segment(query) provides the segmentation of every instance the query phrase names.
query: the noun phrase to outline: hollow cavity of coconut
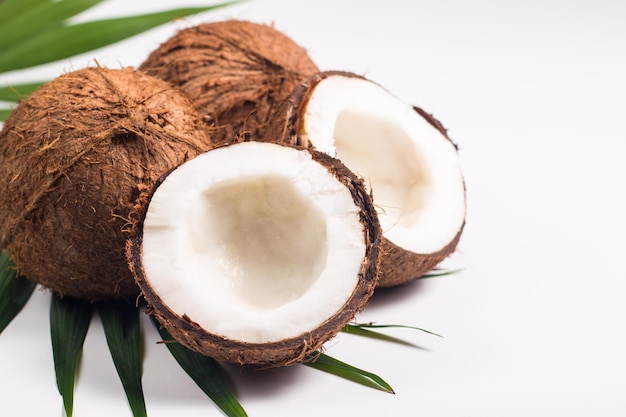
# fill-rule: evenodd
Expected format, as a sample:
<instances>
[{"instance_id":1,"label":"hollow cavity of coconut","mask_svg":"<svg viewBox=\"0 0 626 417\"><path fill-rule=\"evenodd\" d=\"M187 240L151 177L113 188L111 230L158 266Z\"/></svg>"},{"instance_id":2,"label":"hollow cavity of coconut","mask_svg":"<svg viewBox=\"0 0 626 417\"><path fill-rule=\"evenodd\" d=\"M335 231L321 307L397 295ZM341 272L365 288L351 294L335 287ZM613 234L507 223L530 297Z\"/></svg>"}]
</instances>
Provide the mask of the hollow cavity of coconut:
<instances>
[{"instance_id":1,"label":"hollow cavity of coconut","mask_svg":"<svg viewBox=\"0 0 626 417\"><path fill-rule=\"evenodd\" d=\"M307 360L361 310L376 286L379 259L380 231L374 208L361 182L338 161L324 154L267 143L245 142L214 149L187 162L165 176L145 202L145 217L136 226L135 236L126 245L129 264L153 314L177 341L191 349L222 361L266 367L281 366Z\"/></svg>"},{"instance_id":2,"label":"hollow cavity of coconut","mask_svg":"<svg viewBox=\"0 0 626 417\"><path fill-rule=\"evenodd\" d=\"M405 104L379 85L354 74L343 72L323 72L311 77L295 89L291 96L278 107L268 129L268 141L279 137L282 142L311 147L336 157L363 179L372 194L383 232L382 256L380 287L395 286L415 279L432 269L455 250L465 222L465 187L457 150L439 122L420 109Z\"/></svg>"},{"instance_id":3,"label":"hollow cavity of coconut","mask_svg":"<svg viewBox=\"0 0 626 417\"><path fill-rule=\"evenodd\" d=\"M219 128L213 135L214 142L228 142L234 139L256 138L263 132L267 118L273 107L287 96L300 82L319 71L304 49L284 34L271 26L240 20L229 20L220 22L207 23L182 30L153 51L140 68L148 73L181 87L191 98L197 110L208 124Z\"/></svg>"},{"instance_id":4,"label":"hollow cavity of coconut","mask_svg":"<svg viewBox=\"0 0 626 417\"><path fill-rule=\"evenodd\" d=\"M143 188L150 187L165 172L208 148L211 144L195 111L185 96L175 88L163 81L129 69L88 68L66 74L43 86L18 105L6 122L0 137L0 240L15 262L20 273L61 295L92 300L119 298L134 298L140 293L127 266L124 252L126 236L123 232L136 199Z\"/></svg>"}]
</instances>

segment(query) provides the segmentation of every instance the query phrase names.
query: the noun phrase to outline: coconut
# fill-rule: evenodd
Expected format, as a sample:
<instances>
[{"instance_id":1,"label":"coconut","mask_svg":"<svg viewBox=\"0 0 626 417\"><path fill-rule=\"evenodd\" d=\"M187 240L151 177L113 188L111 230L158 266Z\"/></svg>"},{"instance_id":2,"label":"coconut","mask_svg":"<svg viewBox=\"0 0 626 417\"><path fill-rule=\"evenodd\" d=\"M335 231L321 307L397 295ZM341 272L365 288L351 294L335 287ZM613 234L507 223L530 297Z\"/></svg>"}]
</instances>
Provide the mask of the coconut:
<instances>
[{"instance_id":1,"label":"coconut","mask_svg":"<svg viewBox=\"0 0 626 417\"><path fill-rule=\"evenodd\" d=\"M210 147L210 140L189 100L177 89L165 82L129 68L113 70L98 67L83 69L63 75L40 88L17 106L5 124L0 136L0 241L11 255L20 273L61 295L92 300L136 297L139 291L127 266L124 251L126 236L123 231L128 222L135 201L143 189L150 187L165 172Z\"/></svg>"},{"instance_id":2,"label":"coconut","mask_svg":"<svg viewBox=\"0 0 626 417\"><path fill-rule=\"evenodd\" d=\"M267 131L266 140L311 147L337 157L358 175L363 177L366 185L373 194L384 236L382 247L383 255L379 287L388 287L408 282L421 276L432 269L456 250L465 222L465 187L456 145L451 141L441 123L423 110L404 103L378 84L352 73L331 71L317 74L303 82L275 111Z\"/></svg>"},{"instance_id":3,"label":"coconut","mask_svg":"<svg viewBox=\"0 0 626 417\"><path fill-rule=\"evenodd\" d=\"M195 107L207 123L220 129L212 135L214 142L228 142L234 139L238 140L255 139L262 134L268 116L274 105L286 97L301 81L319 71L304 49L284 34L271 26L241 20L229 20L202 24L182 30L153 51L140 67L144 71L179 86L191 97Z\"/></svg>"},{"instance_id":4,"label":"coconut","mask_svg":"<svg viewBox=\"0 0 626 417\"><path fill-rule=\"evenodd\" d=\"M132 270L152 313L177 341L193 350L222 361L266 367L282 366L311 359L324 343L338 333L363 307L375 288L378 270L381 233L375 210L362 182L339 161L322 153L261 142L242 142L213 149L190 160L163 177L141 203L143 215L135 225L133 236L127 243L127 256Z\"/></svg>"}]
</instances>

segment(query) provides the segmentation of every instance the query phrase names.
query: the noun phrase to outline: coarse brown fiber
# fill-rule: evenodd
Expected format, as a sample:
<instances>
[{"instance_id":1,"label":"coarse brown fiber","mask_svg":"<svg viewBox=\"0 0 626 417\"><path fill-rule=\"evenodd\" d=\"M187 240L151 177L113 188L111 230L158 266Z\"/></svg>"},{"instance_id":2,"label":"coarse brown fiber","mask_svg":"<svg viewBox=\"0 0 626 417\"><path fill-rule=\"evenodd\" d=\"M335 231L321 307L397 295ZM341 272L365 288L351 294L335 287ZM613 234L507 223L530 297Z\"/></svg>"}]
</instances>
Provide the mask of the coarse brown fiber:
<instances>
[{"instance_id":1,"label":"coarse brown fiber","mask_svg":"<svg viewBox=\"0 0 626 417\"><path fill-rule=\"evenodd\" d=\"M136 297L139 292L125 261L124 250L126 236L124 231L135 200L143 189L149 188L167 170L211 147L208 129L200 123L197 114L186 97L170 84L132 69L110 69L95 67L67 73L46 84L18 105L6 122L0 137L0 241L15 262L20 273L61 295L92 300Z\"/></svg>"},{"instance_id":2,"label":"coarse brown fiber","mask_svg":"<svg viewBox=\"0 0 626 417\"><path fill-rule=\"evenodd\" d=\"M154 50L140 67L149 74L158 77L182 88L191 98L194 105L206 123L217 129L213 136L214 142L226 142L246 140L257 140L263 133L268 116L275 105L288 95L303 80L319 71L317 67L303 48L273 26L240 20L229 20L202 24L182 30Z\"/></svg>"}]
</instances>

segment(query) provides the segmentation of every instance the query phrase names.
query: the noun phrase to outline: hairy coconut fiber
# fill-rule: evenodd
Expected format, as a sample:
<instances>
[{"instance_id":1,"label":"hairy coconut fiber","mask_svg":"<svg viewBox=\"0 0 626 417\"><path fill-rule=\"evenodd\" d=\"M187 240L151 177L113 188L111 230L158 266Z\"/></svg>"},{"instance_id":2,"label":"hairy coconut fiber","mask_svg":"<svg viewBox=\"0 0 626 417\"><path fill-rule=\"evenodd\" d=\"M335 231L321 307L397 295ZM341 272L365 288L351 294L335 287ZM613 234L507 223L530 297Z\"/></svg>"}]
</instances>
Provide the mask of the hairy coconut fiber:
<instances>
[{"instance_id":1,"label":"hairy coconut fiber","mask_svg":"<svg viewBox=\"0 0 626 417\"><path fill-rule=\"evenodd\" d=\"M61 295L92 300L135 297L139 292L125 259L124 250L126 236L123 232L136 199L142 190L148 188L166 171L210 147L208 134L187 98L174 87L165 82L131 69L115 70L101 68L90 68L66 74L45 85L19 104L6 122L0 136L0 240L15 262L20 273Z\"/></svg>"},{"instance_id":2,"label":"hairy coconut fiber","mask_svg":"<svg viewBox=\"0 0 626 417\"><path fill-rule=\"evenodd\" d=\"M331 339L364 308L375 288L378 280L381 254L381 242L382 234L374 206L364 187L362 180L357 177L338 160L320 152L309 149L313 159L322 165L340 181L350 192L355 205L360 213L360 220L363 226L363 238L366 249L361 265L357 284L342 308L329 317L320 325L304 333L278 341L263 343L253 343L232 339L208 332L183 312L177 312L165 305L158 293L150 284L142 263L143 219L150 203L151 196L146 195L140 204L142 216L134 225L133 237L127 241L127 254L129 265L135 276L149 307L149 312L168 330L175 340L192 350L222 361L265 368L284 366L309 361L315 358L325 342ZM160 181L154 188L158 188Z\"/></svg>"},{"instance_id":3,"label":"hairy coconut fiber","mask_svg":"<svg viewBox=\"0 0 626 417\"><path fill-rule=\"evenodd\" d=\"M309 121L304 120L307 105L316 86L325 79L332 76L354 77L366 80L361 76L353 73L340 71L324 71L316 74L305 80L294 89L292 93L276 107L270 118L263 140L295 146L314 147L316 146L308 140L307 131ZM380 278L377 286L380 288L397 286L414 280L430 271L453 253L456 249L464 227L463 223L454 238L444 247L433 253L415 253L398 246L383 236L381 247L381 265ZM452 142L442 124L431 115L420 108L413 107L416 113L443 134L446 139ZM373 190L375 203L375 190Z\"/></svg>"},{"instance_id":4,"label":"hairy coconut fiber","mask_svg":"<svg viewBox=\"0 0 626 417\"><path fill-rule=\"evenodd\" d=\"M304 49L288 37L271 26L244 21L231 20L204 24L180 31L154 51L139 68L180 87L191 97L196 108L207 124L219 128L212 136L215 142L229 142L233 140L256 139L261 135L269 115L274 105L286 97L303 80L319 71Z\"/></svg>"}]
</instances>

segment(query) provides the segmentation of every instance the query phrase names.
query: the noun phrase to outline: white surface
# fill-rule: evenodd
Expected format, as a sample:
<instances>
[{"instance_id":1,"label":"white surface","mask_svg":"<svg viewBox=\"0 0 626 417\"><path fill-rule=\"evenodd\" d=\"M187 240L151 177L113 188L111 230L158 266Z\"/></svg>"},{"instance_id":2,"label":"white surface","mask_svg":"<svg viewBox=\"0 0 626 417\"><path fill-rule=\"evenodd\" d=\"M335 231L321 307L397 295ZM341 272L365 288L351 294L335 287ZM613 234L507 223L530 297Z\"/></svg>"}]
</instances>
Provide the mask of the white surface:
<instances>
[{"instance_id":1,"label":"white surface","mask_svg":"<svg viewBox=\"0 0 626 417\"><path fill-rule=\"evenodd\" d=\"M303 366L258 373L228 368L239 398L250 416L332 415L460 417L541 416L626 416L626 305L626 269L624 265L626 223L624 194L626 139L623 121L626 113L626 3L618 1L444 1L434 2L331 0L305 1L252 0L238 7L190 19L191 23L231 16L272 23L306 47L321 68L351 70L366 75L406 100L427 109L442 121L459 144L467 182L469 211L458 262L466 269L457 275L423 281L376 295L359 320L417 325L444 335L443 339L408 331L393 332L426 348L421 350L342 334L326 346L328 354L381 375L395 387L396 396L374 391ZM46 294L37 293L23 312L0 337L0 387L3 416L61 416L52 370ZM221 415L170 358L146 320L144 384L150 417ZM95 321L88 336L76 397L75 416L130 415L105 344L101 326ZM44 73L81 67L96 57L102 65L135 65L184 22L178 22L116 47L47 68ZM133 10L163 8L169 1L133 1ZM104 12L122 13L127 2L115 0L100 8ZM3 77L1 82L40 73L36 71L24 75Z\"/></svg>"}]
</instances>

